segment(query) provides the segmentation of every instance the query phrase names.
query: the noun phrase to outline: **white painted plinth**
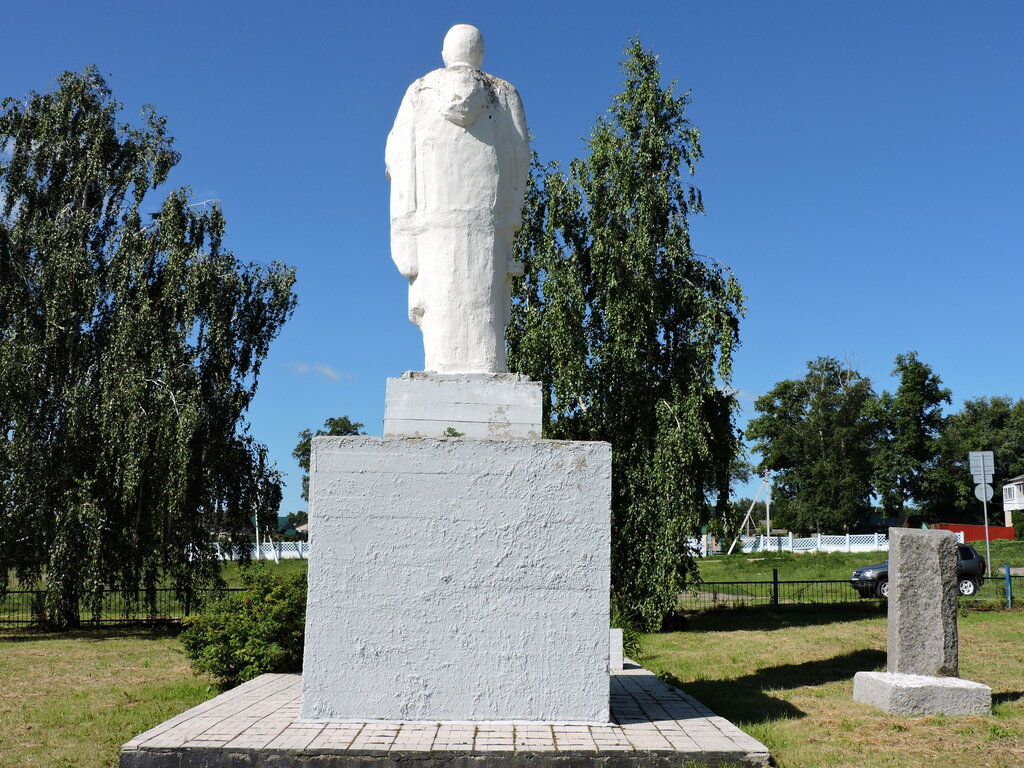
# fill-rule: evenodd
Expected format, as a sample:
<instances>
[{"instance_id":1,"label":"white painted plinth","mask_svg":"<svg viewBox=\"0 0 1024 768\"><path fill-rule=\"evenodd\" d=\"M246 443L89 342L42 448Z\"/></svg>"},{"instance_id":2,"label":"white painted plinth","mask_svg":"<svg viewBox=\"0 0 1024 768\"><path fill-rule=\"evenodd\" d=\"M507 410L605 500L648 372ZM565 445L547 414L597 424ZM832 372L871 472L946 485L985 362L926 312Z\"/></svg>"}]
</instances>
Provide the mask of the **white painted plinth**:
<instances>
[{"instance_id":1,"label":"white painted plinth","mask_svg":"<svg viewBox=\"0 0 1024 768\"><path fill-rule=\"evenodd\" d=\"M609 651L609 660L610 670L614 672L623 670L623 630L620 628L611 628L609 635L610 646Z\"/></svg>"},{"instance_id":2,"label":"white painted plinth","mask_svg":"<svg viewBox=\"0 0 1024 768\"><path fill-rule=\"evenodd\" d=\"M384 436L408 436L443 437L449 427L469 438L540 438L542 417L541 387L539 383L517 374L440 374L429 372L407 372L400 378L387 379L384 426Z\"/></svg>"},{"instance_id":3,"label":"white painted plinth","mask_svg":"<svg viewBox=\"0 0 1024 768\"><path fill-rule=\"evenodd\" d=\"M311 551L303 681L302 718L319 720L535 720L607 722L609 717L609 570L610 448L609 444L536 440L475 440L460 438L317 437L312 444L310 495L310 536L317 546Z\"/></svg>"},{"instance_id":4,"label":"white painted plinth","mask_svg":"<svg viewBox=\"0 0 1024 768\"><path fill-rule=\"evenodd\" d=\"M853 699L874 706L890 714L919 715L941 714L954 715L987 714L991 711L991 688L981 683L958 678L879 672L857 672L854 678Z\"/></svg>"}]
</instances>

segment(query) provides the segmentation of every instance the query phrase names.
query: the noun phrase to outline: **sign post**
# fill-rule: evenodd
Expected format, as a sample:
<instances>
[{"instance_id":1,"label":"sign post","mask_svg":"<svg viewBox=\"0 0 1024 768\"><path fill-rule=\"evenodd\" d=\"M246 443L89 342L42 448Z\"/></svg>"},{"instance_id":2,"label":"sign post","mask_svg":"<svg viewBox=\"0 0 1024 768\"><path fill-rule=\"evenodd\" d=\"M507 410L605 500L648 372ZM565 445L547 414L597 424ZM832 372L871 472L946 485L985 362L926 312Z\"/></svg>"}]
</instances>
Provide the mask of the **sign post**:
<instances>
[{"instance_id":1,"label":"sign post","mask_svg":"<svg viewBox=\"0 0 1024 768\"><path fill-rule=\"evenodd\" d=\"M991 578L991 565L990 542L987 513L987 502L992 499L994 492L992 485L994 466L994 455L992 451L970 451L969 456L970 471L976 484L975 495L983 504L983 517L986 546L986 577Z\"/></svg>"}]
</instances>

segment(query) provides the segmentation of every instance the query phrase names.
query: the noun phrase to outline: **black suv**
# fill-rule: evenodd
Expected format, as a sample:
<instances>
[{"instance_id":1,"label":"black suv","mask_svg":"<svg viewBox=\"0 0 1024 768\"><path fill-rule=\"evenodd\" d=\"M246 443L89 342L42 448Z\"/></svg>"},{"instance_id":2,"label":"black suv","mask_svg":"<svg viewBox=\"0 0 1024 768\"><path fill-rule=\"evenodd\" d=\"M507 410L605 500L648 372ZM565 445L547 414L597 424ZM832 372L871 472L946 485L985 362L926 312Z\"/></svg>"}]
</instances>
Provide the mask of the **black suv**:
<instances>
[{"instance_id":1,"label":"black suv","mask_svg":"<svg viewBox=\"0 0 1024 768\"><path fill-rule=\"evenodd\" d=\"M958 590L962 596L973 596L983 583L985 570L985 560L972 546L960 544L958 548ZM873 597L888 598L888 561L860 568L854 571L850 580L851 586L863 597Z\"/></svg>"}]
</instances>

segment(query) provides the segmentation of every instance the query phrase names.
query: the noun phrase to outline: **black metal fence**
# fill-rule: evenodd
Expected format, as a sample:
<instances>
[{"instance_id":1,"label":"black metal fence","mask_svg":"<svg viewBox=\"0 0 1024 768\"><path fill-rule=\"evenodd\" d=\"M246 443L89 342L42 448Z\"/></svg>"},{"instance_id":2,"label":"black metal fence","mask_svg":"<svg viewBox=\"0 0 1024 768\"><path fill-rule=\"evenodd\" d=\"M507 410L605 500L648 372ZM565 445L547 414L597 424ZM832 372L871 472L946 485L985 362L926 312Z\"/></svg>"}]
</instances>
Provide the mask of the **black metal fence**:
<instances>
[{"instance_id":1,"label":"black metal fence","mask_svg":"<svg viewBox=\"0 0 1024 768\"><path fill-rule=\"evenodd\" d=\"M87 626L125 624L147 624L178 623L203 604L222 595L243 590L235 588L220 590L199 590L183 595L170 588L155 589L155 602L150 606L141 591L133 595L122 591L108 591L103 594L96 611L90 600L83 599L80 605L81 624ZM0 596L0 628L7 628L46 625L45 603L45 591L11 590Z\"/></svg>"},{"instance_id":2,"label":"black metal fence","mask_svg":"<svg viewBox=\"0 0 1024 768\"><path fill-rule=\"evenodd\" d=\"M847 580L779 580L777 570L772 581L702 582L682 596L680 607L685 610L709 610L759 606L805 605L814 604L840 605L845 604L863 604L880 601L880 598L862 598ZM961 603L967 606L978 605L1012 606L1015 601L1024 601L1024 576L1011 576L1008 581L1003 575L992 575L973 596L961 596Z\"/></svg>"}]
</instances>

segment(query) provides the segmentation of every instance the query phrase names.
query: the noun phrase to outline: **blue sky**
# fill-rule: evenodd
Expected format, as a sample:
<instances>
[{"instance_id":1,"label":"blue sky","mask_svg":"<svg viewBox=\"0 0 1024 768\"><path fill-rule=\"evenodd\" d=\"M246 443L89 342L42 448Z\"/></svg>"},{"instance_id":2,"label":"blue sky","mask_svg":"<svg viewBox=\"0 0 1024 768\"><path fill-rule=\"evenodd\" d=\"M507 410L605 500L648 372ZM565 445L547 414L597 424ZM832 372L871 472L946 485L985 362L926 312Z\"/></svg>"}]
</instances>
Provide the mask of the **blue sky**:
<instances>
[{"instance_id":1,"label":"blue sky","mask_svg":"<svg viewBox=\"0 0 1024 768\"><path fill-rule=\"evenodd\" d=\"M730 266L746 290L748 307L733 379L749 418L753 400L780 379L802 376L806 361L822 354L846 359L882 389L895 386L888 377L896 354L915 349L953 391L955 404L980 395L1021 395L1024 361L1020 348L1024 205L1024 4L1013 2L709 2L385 3L218 1L164 3L91 1L10 4L3 13L4 43L0 50L0 97L49 90L60 71L97 64L131 118L148 102L165 115L183 158L170 182L193 187L197 200L220 199L228 221L227 243L243 261L283 260L297 268L299 308L270 352L251 414L252 433L267 446L288 481L282 513L301 508L299 473L290 456L298 431L343 413L381 434L385 378L423 367L420 332L406 320L406 284L389 259L385 140L406 85L440 64L441 39L453 23L473 23L483 31L487 47L484 69L518 86L541 159L566 161L582 153L582 138L619 88L621 51L632 35L659 54L664 75L692 92L691 118L701 129L705 157L694 180L703 191L708 214L691 224L695 249Z\"/></svg>"}]
</instances>

